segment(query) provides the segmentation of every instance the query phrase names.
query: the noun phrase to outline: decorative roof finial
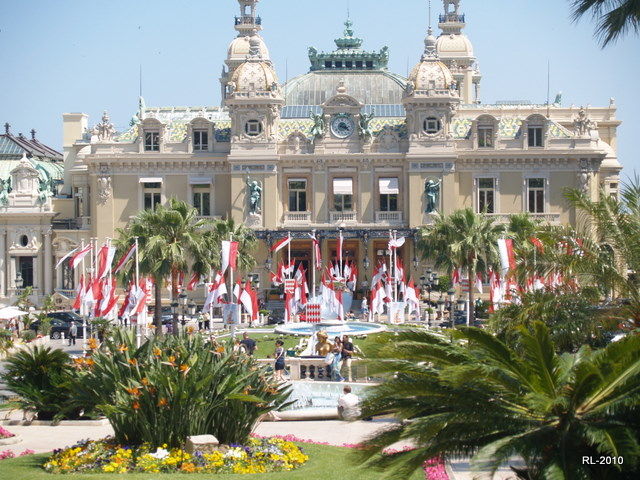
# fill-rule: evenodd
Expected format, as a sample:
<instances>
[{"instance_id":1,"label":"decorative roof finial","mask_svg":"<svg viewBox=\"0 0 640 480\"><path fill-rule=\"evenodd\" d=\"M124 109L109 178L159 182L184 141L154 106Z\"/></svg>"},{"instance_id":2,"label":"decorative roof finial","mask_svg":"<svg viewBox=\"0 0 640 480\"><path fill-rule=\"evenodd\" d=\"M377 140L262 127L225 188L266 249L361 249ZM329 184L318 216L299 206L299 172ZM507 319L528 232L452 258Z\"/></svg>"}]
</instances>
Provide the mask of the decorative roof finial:
<instances>
[{"instance_id":1,"label":"decorative roof finial","mask_svg":"<svg viewBox=\"0 0 640 480\"><path fill-rule=\"evenodd\" d=\"M32 140L35 141L36 139L36 131L35 129L31 129L31 132L30 130Z\"/></svg>"},{"instance_id":2,"label":"decorative roof finial","mask_svg":"<svg viewBox=\"0 0 640 480\"><path fill-rule=\"evenodd\" d=\"M422 60L438 58L436 46L437 39L433 35L433 31L430 25L425 40L425 48L424 53L422 57Z\"/></svg>"},{"instance_id":3,"label":"decorative roof finial","mask_svg":"<svg viewBox=\"0 0 640 480\"><path fill-rule=\"evenodd\" d=\"M5 134L10 134L10 125L7 121L4 125L5 130Z\"/></svg>"}]
</instances>

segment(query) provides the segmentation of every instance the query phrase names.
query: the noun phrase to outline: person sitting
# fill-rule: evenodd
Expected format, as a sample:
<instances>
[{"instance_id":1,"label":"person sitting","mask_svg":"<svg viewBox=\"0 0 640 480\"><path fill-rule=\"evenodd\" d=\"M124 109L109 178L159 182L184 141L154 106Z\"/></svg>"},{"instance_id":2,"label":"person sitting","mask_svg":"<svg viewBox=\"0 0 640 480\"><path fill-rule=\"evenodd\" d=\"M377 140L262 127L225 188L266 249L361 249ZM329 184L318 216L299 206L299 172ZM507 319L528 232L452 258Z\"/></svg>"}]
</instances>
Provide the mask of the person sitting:
<instances>
[{"instance_id":1,"label":"person sitting","mask_svg":"<svg viewBox=\"0 0 640 480\"><path fill-rule=\"evenodd\" d=\"M360 401L358 396L352 393L352 390L350 386L345 386L343 390L343 395L340 396L338 400L338 415L340 419L347 421L357 420L361 416Z\"/></svg>"}]
</instances>

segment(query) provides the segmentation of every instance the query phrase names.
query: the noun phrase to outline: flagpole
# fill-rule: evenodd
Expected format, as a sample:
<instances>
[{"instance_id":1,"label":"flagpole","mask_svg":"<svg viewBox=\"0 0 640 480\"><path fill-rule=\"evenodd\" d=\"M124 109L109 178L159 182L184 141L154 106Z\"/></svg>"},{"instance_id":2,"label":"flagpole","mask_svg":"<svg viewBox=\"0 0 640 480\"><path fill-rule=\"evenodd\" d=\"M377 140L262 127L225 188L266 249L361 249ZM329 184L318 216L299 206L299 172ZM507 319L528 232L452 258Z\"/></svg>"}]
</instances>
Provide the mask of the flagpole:
<instances>
[{"instance_id":1,"label":"flagpole","mask_svg":"<svg viewBox=\"0 0 640 480\"><path fill-rule=\"evenodd\" d=\"M81 287L85 290L80 292L80 313L83 319L83 326L85 322L86 308L85 307L84 298L86 294L86 284ZM84 259L85 255L84 254L81 261L81 265L82 277L86 280L87 278L85 270L85 263ZM84 244L84 239L81 239L81 251L84 250L85 245ZM84 354L84 346L83 344L83 356Z\"/></svg>"},{"instance_id":2,"label":"flagpole","mask_svg":"<svg viewBox=\"0 0 640 480\"><path fill-rule=\"evenodd\" d=\"M214 269L210 268L209 279L208 285L206 282L204 287L205 291L205 299L207 298L209 291L209 290L212 286L214 279L213 274L213 270ZM209 320L208 322L209 330L211 330L213 317L213 302L209 302ZM204 323L203 325L203 330L204 328Z\"/></svg>"},{"instance_id":3,"label":"flagpole","mask_svg":"<svg viewBox=\"0 0 640 480\"><path fill-rule=\"evenodd\" d=\"M317 240L316 235L316 229L313 229L312 232L314 239L312 242L312 287L313 293L312 297L315 299L313 300L315 303L316 291L316 244Z\"/></svg>"},{"instance_id":4,"label":"flagpole","mask_svg":"<svg viewBox=\"0 0 640 480\"><path fill-rule=\"evenodd\" d=\"M139 281L139 256L138 241L138 237L134 237L135 243L135 287L136 297L138 294L138 289L140 288ZM136 320L136 344L138 348L141 346L140 317L140 315L137 315ZM156 308L161 308L161 306L156 306ZM162 328L162 326L159 327Z\"/></svg>"},{"instance_id":5,"label":"flagpole","mask_svg":"<svg viewBox=\"0 0 640 480\"><path fill-rule=\"evenodd\" d=\"M230 245L229 256L229 262L230 276L231 288L230 292L231 292L230 296L233 304L234 277L234 271L231 260L231 253L232 245ZM237 312L238 315L234 315L231 326L231 336L233 340L235 340L236 334L236 319L240 320L239 319L241 313L241 308L238 302L236 309L240 311ZM229 241L233 243L233 233L229 232ZM237 300L239 301L239 296Z\"/></svg>"}]
</instances>

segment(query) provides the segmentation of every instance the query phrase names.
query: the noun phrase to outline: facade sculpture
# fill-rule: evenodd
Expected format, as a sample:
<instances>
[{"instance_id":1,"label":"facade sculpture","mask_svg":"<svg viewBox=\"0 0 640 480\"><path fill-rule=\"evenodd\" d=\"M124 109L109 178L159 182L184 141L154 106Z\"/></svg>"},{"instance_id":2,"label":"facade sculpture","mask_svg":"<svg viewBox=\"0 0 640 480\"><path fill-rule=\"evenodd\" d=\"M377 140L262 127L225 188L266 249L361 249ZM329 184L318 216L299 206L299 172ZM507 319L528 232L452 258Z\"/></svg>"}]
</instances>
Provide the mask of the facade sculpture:
<instances>
[{"instance_id":1,"label":"facade sculpture","mask_svg":"<svg viewBox=\"0 0 640 480\"><path fill-rule=\"evenodd\" d=\"M108 111L104 111L102 118L102 122L94 127L92 133L97 136L99 142L105 142L112 141L113 137L116 132L114 125L110 122L110 118L107 112Z\"/></svg>"},{"instance_id":2,"label":"facade sculpture","mask_svg":"<svg viewBox=\"0 0 640 480\"><path fill-rule=\"evenodd\" d=\"M322 114L317 114L311 113L310 117L313 122L313 126L311 127L310 134L314 139L320 139L324 137L325 133L325 129L326 127L324 118Z\"/></svg>"},{"instance_id":3,"label":"facade sculpture","mask_svg":"<svg viewBox=\"0 0 640 480\"><path fill-rule=\"evenodd\" d=\"M440 193L441 181L430 178L425 183L425 192L426 204L425 213L431 213L436 212L438 208L440 203Z\"/></svg>"},{"instance_id":4,"label":"facade sculpture","mask_svg":"<svg viewBox=\"0 0 640 480\"><path fill-rule=\"evenodd\" d=\"M247 178L247 187L249 203L249 210L251 214L261 214L262 187L258 181L253 181Z\"/></svg>"},{"instance_id":5,"label":"facade sculpture","mask_svg":"<svg viewBox=\"0 0 640 480\"><path fill-rule=\"evenodd\" d=\"M597 129L597 124L590 119L584 107L581 107L576 118L573 123L575 135L580 136L589 135L591 131Z\"/></svg>"}]
</instances>

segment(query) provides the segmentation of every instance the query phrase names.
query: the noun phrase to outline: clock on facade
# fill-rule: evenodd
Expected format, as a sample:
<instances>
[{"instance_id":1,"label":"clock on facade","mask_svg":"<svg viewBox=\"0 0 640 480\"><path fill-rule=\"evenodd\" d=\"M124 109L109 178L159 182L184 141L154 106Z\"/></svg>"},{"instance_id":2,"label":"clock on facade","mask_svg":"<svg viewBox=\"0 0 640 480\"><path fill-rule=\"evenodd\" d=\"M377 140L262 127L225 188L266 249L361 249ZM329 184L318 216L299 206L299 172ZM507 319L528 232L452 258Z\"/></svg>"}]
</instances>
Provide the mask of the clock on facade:
<instances>
[{"instance_id":1,"label":"clock on facade","mask_svg":"<svg viewBox=\"0 0 640 480\"><path fill-rule=\"evenodd\" d=\"M352 118L348 115L344 114L341 114L334 117L331 123L331 130L334 136L341 138L347 138L351 136L355 130L355 124Z\"/></svg>"}]
</instances>

